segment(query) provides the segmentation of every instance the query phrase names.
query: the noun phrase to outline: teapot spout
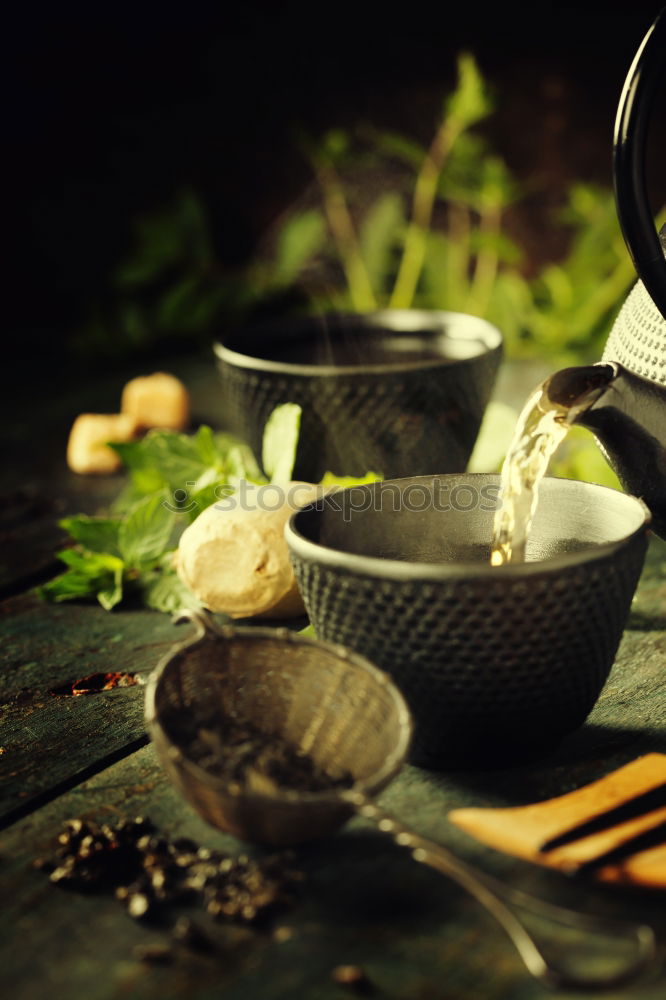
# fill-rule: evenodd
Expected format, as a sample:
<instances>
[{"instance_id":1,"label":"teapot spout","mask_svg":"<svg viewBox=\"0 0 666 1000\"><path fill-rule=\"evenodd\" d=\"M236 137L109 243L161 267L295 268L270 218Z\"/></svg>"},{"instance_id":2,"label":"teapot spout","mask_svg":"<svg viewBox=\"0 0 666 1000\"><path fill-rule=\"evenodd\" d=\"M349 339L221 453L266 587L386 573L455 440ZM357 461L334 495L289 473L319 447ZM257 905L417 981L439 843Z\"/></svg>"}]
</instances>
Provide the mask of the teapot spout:
<instances>
[{"instance_id":1,"label":"teapot spout","mask_svg":"<svg viewBox=\"0 0 666 1000\"><path fill-rule=\"evenodd\" d=\"M550 404L561 408L566 414L567 423L572 423L578 420L606 393L609 387L618 374L618 366L614 363L601 362L593 365L564 368L551 376L543 383L543 389Z\"/></svg>"},{"instance_id":2,"label":"teapot spout","mask_svg":"<svg viewBox=\"0 0 666 1000\"><path fill-rule=\"evenodd\" d=\"M581 371L592 371L598 367L612 368L615 373L588 407L584 407L576 416L574 422L591 430L625 490L643 500L652 513L652 527L661 538L666 538L666 393L663 386L636 375L613 362L607 365L592 366Z\"/></svg>"}]
</instances>

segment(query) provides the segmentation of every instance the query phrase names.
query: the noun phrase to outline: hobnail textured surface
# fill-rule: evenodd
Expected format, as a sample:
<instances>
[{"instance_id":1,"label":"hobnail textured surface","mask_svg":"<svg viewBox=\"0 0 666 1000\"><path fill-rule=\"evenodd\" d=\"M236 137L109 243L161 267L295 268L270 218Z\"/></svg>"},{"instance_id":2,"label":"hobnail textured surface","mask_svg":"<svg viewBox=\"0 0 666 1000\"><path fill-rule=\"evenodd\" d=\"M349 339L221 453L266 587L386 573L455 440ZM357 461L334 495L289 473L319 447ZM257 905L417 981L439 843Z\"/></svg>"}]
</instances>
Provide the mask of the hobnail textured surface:
<instances>
[{"instance_id":1,"label":"hobnail textured surface","mask_svg":"<svg viewBox=\"0 0 666 1000\"><path fill-rule=\"evenodd\" d=\"M356 654L317 640L274 629L216 627L205 615L193 614L199 632L167 656L151 677L146 695L146 718L152 739L167 774L191 805L211 824L248 841L271 844L293 844L325 835L348 818L353 809L336 790L317 792L281 791L268 795L227 783L187 759L187 748L181 745L182 718L210 718L211 712L277 736L308 755L333 778L349 773L363 793L370 795L382 789L399 770L408 748L412 724L404 699L388 677Z\"/></svg>"},{"instance_id":2,"label":"hobnail textured surface","mask_svg":"<svg viewBox=\"0 0 666 1000\"><path fill-rule=\"evenodd\" d=\"M317 635L350 646L388 672L405 695L415 723L411 760L428 765L480 759L489 764L504 757L522 756L553 743L585 721L603 687L614 658L642 566L646 547L645 530L640 532L604 555L599 546L574 555L571 566L553 561L490 569L487 565L443 566L440 580L436 564L420 569L412 563L413 573L374 565L364 572L359 560L347 566L342 559L303 549L288 536L298 584ZM375 555L383 544L378 522L386 514L369 511L348 521L343 530L357 533L350 551ZM426 515L409 511L401 524L387 522L387 533L432 535L437 529ZM584 485L564 482L562 495L554 501L562 539L572 535L568 488ZM316 514L302 513L292 519L293 528L313 540ZM484 519L474 518L468 536L476 538ZM550 538L543 543L552 557L554 549ZM617 493L619 501L639 502ZM359 540L363 534L372 540L365 545ZM441 532L446 533L446 519L441 519ZM588 521L596 515L588 505Z\"/></svg>"},{"instance_id":3,"label":"hobnail textured surface","mask_svg":"<svg viewBox=\"0 0 666 1000\"><path fill-rule=\"evenodd\" d=\"M609 335L603 354L603 361L615 361L635 374L660 384L666 384L666 319L657 308L642 282L638 280L624 303ZM666 226L661 229L660 239L666 255Z\"/></svg>"},{"instance_id":4,"label":"hobnail textured surface","mask_svg":"<svg viewBox=\"0 0 666 1000\"><path fill-rule=\"evenodd\" d=\"M493 329L492 345L475 356L459 360L425 361L421 366L407 365L377 372L360 364L345 371L314 370L310 367L300 373L298 364L279 366L286 370L272 371L245 365L238 366L217 351L217 364L221 376L225 416L230 427L249 444L260 461L263 428L273 408L285 402L299 403L303 411L294 478L318 482L326 471L359 477L372 470L388 478L437 472L462 471L469 460L495 380L501 356L500 335ZM440 335L447 326L484 324L481 320L456 314L439 314ZM321 320L312 323L312 338L320 334ZM274 336L290 336L277 330Z\"/></svg>"},{"instance_id":5,"label":"hobnail textured surface","mask_svg":"<svg viewBox=\"0 0 666 1000\"><path fill-rule=\"evenodd\" d=\"M625 301L609 335L603 354L603 361L616 361L630 371L646 379L662 384L666 384L666 321L654 304L643 284L638 281Z\"/></svg>"}]
</instances>

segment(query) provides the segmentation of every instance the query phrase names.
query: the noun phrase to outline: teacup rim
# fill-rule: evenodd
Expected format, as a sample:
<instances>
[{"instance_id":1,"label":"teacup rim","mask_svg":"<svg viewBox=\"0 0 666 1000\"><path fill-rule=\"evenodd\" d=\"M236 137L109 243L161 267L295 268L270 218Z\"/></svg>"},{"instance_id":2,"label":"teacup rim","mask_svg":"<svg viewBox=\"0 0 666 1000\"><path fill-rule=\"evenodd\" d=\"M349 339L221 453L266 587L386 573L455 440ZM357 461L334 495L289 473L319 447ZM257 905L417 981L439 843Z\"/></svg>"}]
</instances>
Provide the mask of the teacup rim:
<instances>
[{"instance_id":1,"label":"teacup rim","mask_svg":"<svg viewBox=\"0 0 666 1000\"><path fill-rule=\"evenodd\" d=\"M640 536L647 538L651 523L651 513L641 498L601 484L548 476L543 482L567 484L564 489L577 488L613 495L621 503L641 513L641 521L633 530L617 539L588 545L575 551L558 555L548 559L492 566L490 562L466 561L437 563L400 560L348 552L310 540L299 530L298 521L306 512L318 509L315 503L308 504L292 514L285 526L284 537L291 552L309 562L322 564L328 567L388 581L418 581L435 583L444 581L484 579L489 581L510 578L518 580L558 572L566 568L600 561L631 545ZM414 482L447 479L463 482L483 481L499 484L500 476L496 474L476 473L452 473L437 475L408 477L383 481L383 484ZM382 481L346 488L350 489L376 488L383 485Z\"/></svg>"},{"instance_id":2,"label":"teacup rim","mask_svg":"<svg viewBox=\"0 0 666 1000\"><path fill-rule=\"evenodd\" d=\"M213 343L213 351L217 360L238 368L285 375L315 377L343 375L388 374L392 372L416 371L426 369L446 368L472 362L503 350L503 337L499 328L485 318L452 310L402 309L385 309L362 313L340 312L332 314L337 320L347 318L370 328L377 327L399 333L419 332L414 327L414 322L421 323L424 329L436 323L440 325L442 334L447 335L446 326L455 323L468 325L475 331L475 339L483 342L484 349L466 358L454 359L446 357L384 363L330 364L302 364L257 357L229 347L220 338ZM325 321L325 315L300 316L282 322L299 325ZM279 324L274 322L270 324L252 325L251 330L267 330ZM401 326L409 318L411 327Z\"/></svg>"}]
</instances>

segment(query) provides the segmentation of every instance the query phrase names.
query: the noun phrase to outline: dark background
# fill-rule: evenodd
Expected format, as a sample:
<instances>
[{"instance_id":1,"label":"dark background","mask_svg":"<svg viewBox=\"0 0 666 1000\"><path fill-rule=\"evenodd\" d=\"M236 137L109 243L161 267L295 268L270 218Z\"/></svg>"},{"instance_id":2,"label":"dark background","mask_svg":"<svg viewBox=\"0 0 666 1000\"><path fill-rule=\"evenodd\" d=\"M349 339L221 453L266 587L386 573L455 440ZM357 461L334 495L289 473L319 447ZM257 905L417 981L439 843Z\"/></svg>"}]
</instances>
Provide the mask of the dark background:
<instances>
[{"instance_id":1,"label":"dark background","mask_svg":"<svg viewBox=\"0 0 666 1000\"><path fill-rule=\"evenodd\" d=\"M60 360L69 329L84 321L89 304L108 290L109 274L131 247L133 219L168 202L188 183L199 193L209 213L220 266L232 268L250 258L262 233L308 182L310 172L293 138L296 127L316 132L363 119L428 140L454 75L456 55L464 48L473 52L496 93L497 110L486 131L519 178L535 182L548 193L514 222L515 233L536 263L565 252L561 235L548 230L548 214L574 179L609 183L613 120L622 83L639 43L662 3L627 2L610 9L603 5L501 4L489 10L470 4L444 4L439 11L404 8L398 18L385 12L381 26L338 8L312 5L305 14L247 5L232 17L228 9L179 5L176 11L103 5L74 11L54 5L14 13L4 32L5 178L2 182L7 284L4 317L6 354ZM666 128L652 125L650 174L658 198L664 191Z\"/></svg>"}]
</instances>

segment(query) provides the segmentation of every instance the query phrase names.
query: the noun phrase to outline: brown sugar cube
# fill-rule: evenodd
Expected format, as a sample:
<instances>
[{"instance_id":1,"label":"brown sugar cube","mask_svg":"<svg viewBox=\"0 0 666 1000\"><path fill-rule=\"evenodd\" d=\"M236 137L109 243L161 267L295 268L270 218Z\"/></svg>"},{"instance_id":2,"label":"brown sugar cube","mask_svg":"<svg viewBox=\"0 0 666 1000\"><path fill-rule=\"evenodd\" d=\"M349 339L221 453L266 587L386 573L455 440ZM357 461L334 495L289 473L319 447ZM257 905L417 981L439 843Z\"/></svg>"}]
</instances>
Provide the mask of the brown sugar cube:
<instances>
[{"instance_id":1,"label":"brown sugar cube","mask_svg":"<svg viewBox=\"0 0 666 1000\"><path fill-rule=\"evenodd\" d=\"M119 457L111 448L107 447L107 442L126 442L132 440L137 430L137 422L130 414L106 414L84 413L77 417L71 429L67 447L67 462L72 471L83 474L111 473L119 469L122 463Z\"/></svg>"},{"instance_id":2,"label":"brown sugar cube","mask_svg":"<svg viewBox=\"0 0 666 1000\"><path fill-rule=\"evenodd\" d=\"M140 427L145 429L154 427L175 430L182 430L188 425L190 404L188 391L179 379L170 374L160 372L150 375L137 377L129 381L122 390L121 411L134 417Z\"/></svg>"}]
</instances>

